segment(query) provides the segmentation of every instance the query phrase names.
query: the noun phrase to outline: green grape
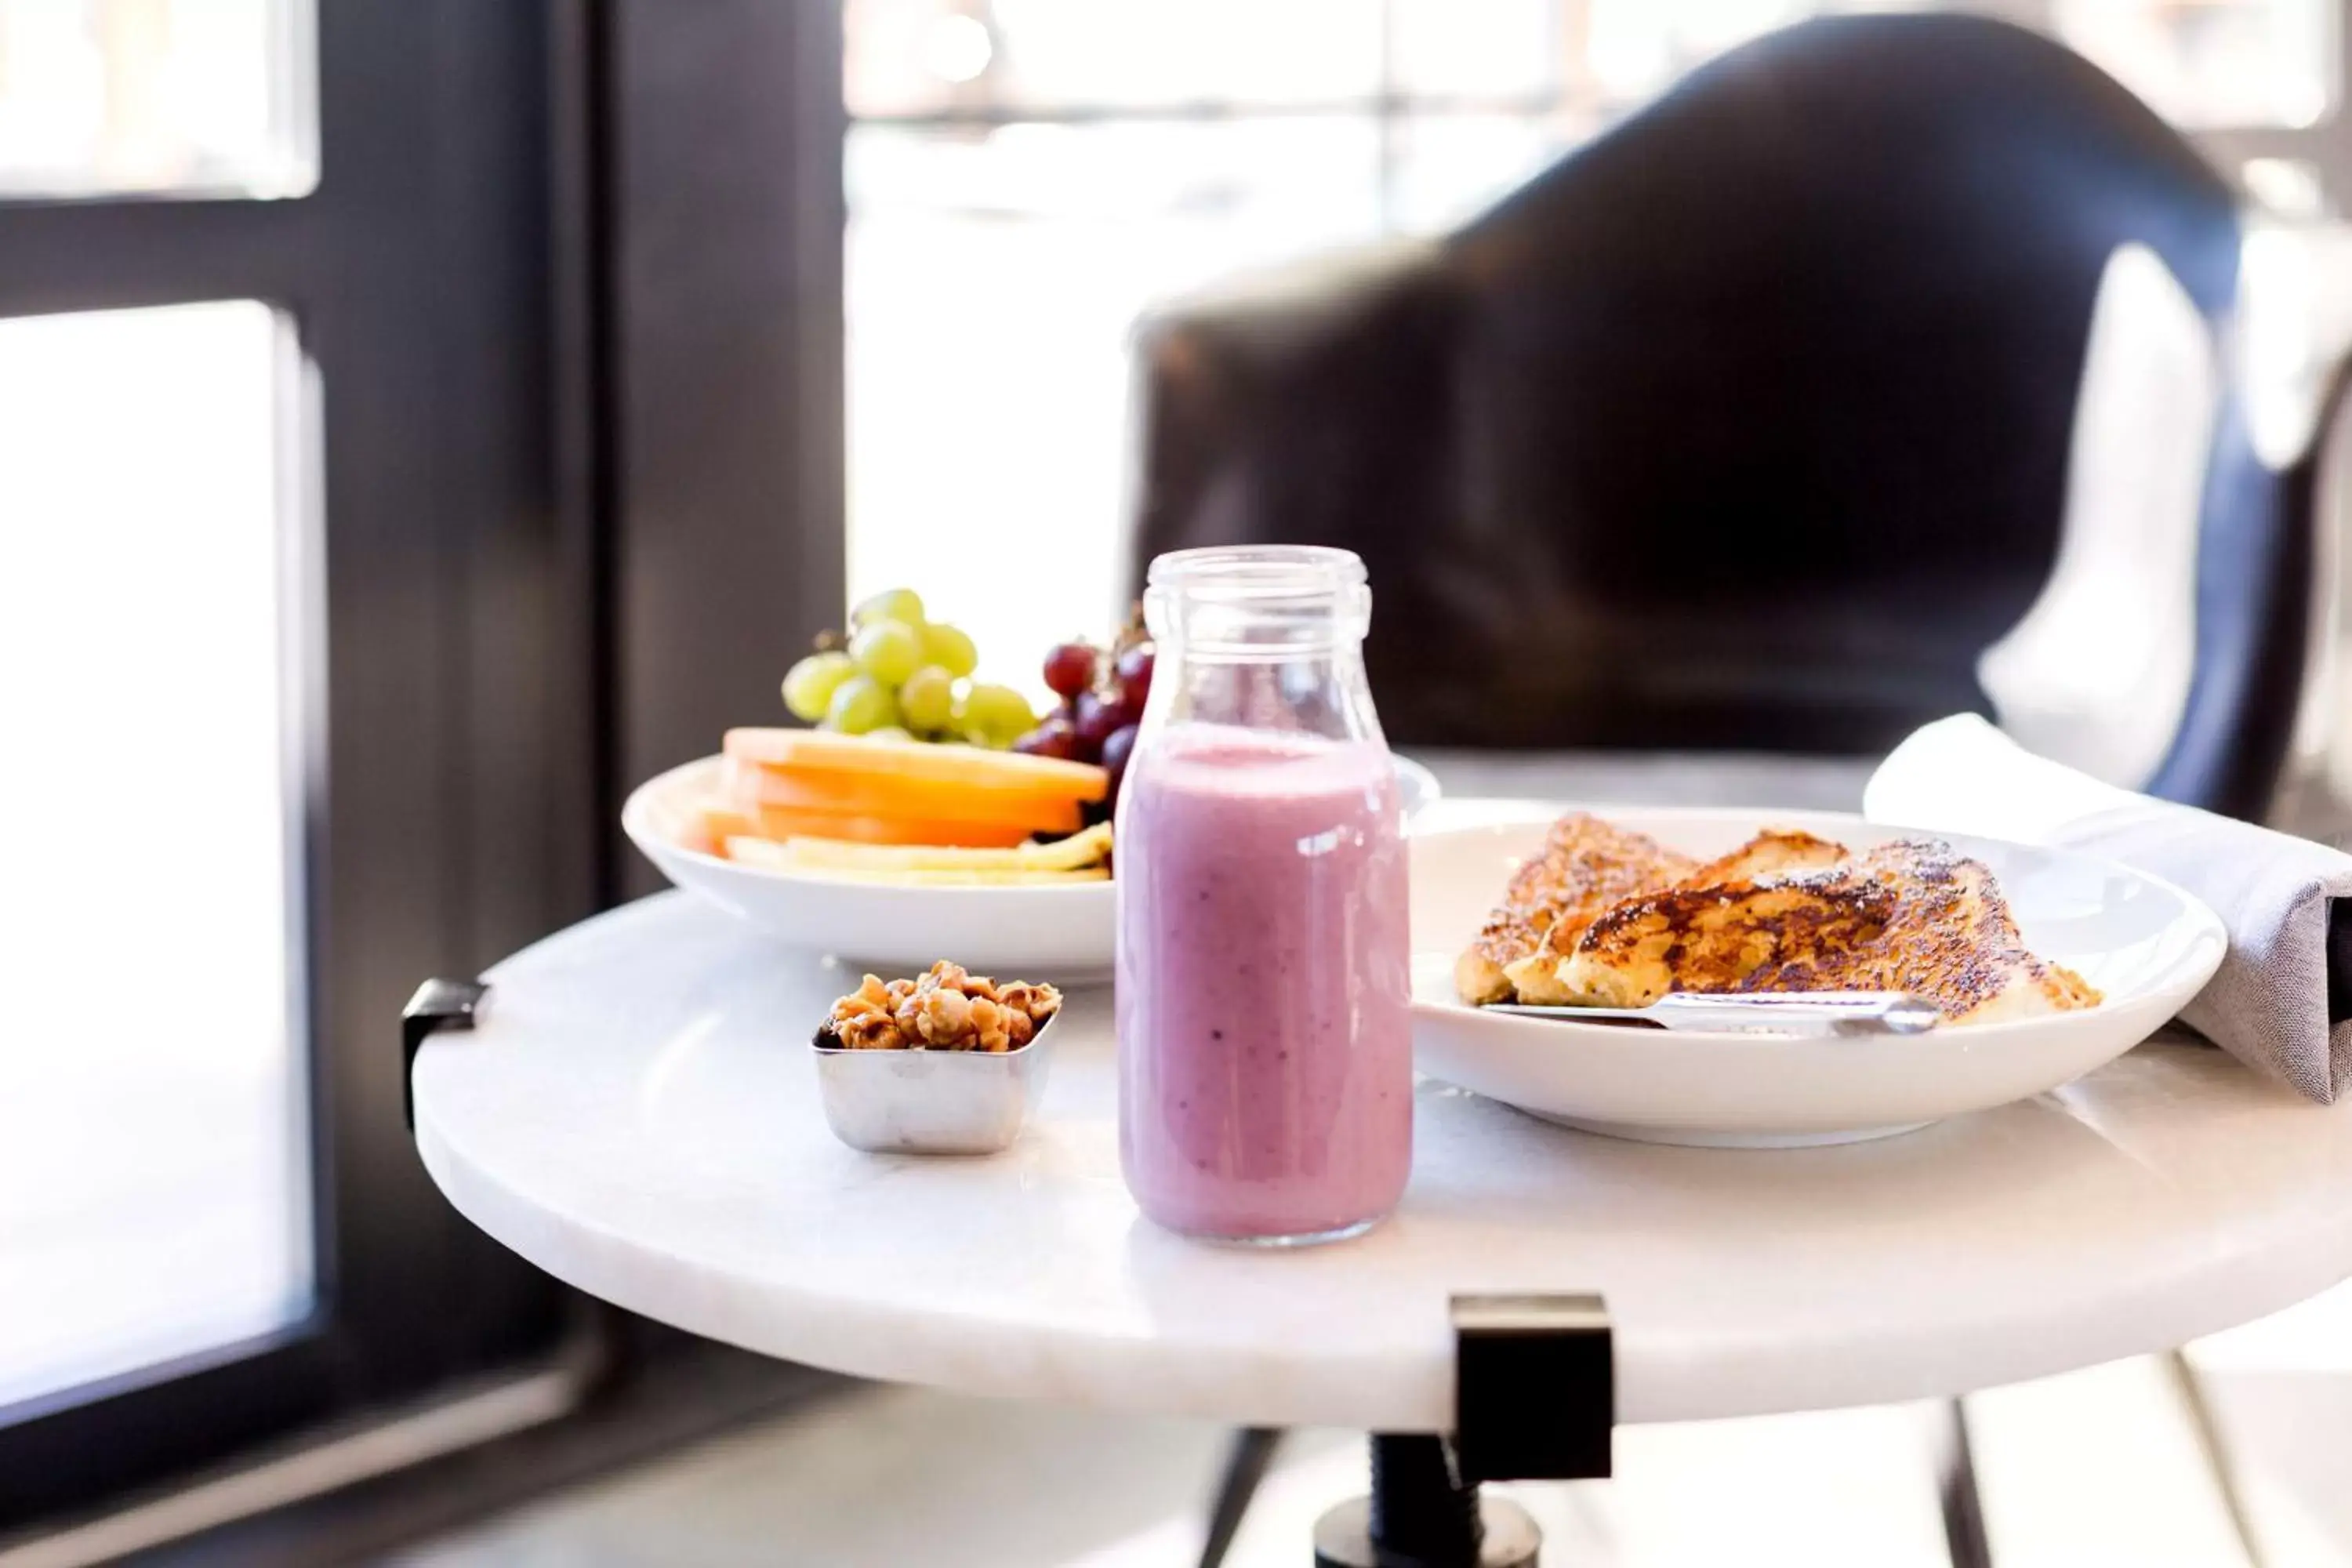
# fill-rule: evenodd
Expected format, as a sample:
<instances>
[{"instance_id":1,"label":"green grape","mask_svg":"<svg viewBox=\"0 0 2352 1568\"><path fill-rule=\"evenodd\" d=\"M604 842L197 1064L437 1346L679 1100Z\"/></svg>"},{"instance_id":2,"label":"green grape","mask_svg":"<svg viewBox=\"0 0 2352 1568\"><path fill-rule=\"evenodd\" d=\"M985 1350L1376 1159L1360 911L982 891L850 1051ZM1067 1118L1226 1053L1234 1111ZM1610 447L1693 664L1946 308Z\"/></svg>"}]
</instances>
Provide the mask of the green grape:
<instances>
[{"instance_id":1,"label":"green grape","mask_svg":"<svg viewBox=\"0 0 2352 1568\"><path fill-rule=\"evenodd\" d=\"M814 723L824 718L830 700L840 685L856 672L855 662L845 652L830 651L806 656L792 666L782 680L782 697L789 712L804 722Z\"/></svg>"},{"instance_id":2,"label":"green grape","mask_svg":"<svg viewBox=\"0 0 2352 1568\"><path fill-rule=\"evenodd\" d=\"M975 683L971 687L957 716L961 730L971 743L1002 749L1034 729L1036 720L1025 698L1010 687L988 683Z\"/></svg>"},{"instance_id":3,"label":"green grape","mask_svg":"<svg viewBox=\"0 0 2352 1568\"><path fill-rule=\"evenodd\" d=\"M913 742L918 738L902 726L891 725L866 732L863 739L872 742Z\"/></svg>"},{"instance_id":4,"label":"green grape","mask_svg":"<svg viewBox=\"0 0 2352 1568\"><path fill-rule=\"evenodd\" d=\"M849 652L858 669L884 686L895 689L915 672L922 661L922 638L913 626L893 620L877 620L866 625L852 638Z\"/></svg>"},{"instance_id":5,"label":"green grape","mask_svg":"<svg viewBox=\"0 0 2352 1568\"><path fill-rule=\"evenodd\" d=\"M898 701L909 729L930 733L947 728L952 719L954 703L953 679L948 670L936 665L926 665L908 677L898 690Z\"/></svg>"},{"instance_id":6,"label":"green grape","mask_svg":"<svg viewBox=\"0 0 2352 1568\"><path fill-rule=\"evenodd\" d=\"M927 662L942 668L950 677L962 678L971 676L978 664L977 647L970 636L956 626L941 623L932 623L923 628L924 657Z\"/></svg>"},{"instance_id":7,"label":"green grape","mask_svg":"<svg viewBox=\"0 0 2352 1568\"><path fill-rule=\"evenodd\" d=\"M877 594L861 602L851 613L851 626L861 628L877 622L890 621L919 628L924 625L924 607L920 598L913 590L899 588Z\"/></svg>"},{"instance_id":8,"label":"green grape","mask_svg":"<svg viewBox=\"0 0 2352 1568\"><path fill-rule=\"evenodd\" d=\"M834 692L824 719L827 728L854 736L898 724L898 709L888 689L869 676L856 675L843 682Z\"/></svg>"}]
</instances>

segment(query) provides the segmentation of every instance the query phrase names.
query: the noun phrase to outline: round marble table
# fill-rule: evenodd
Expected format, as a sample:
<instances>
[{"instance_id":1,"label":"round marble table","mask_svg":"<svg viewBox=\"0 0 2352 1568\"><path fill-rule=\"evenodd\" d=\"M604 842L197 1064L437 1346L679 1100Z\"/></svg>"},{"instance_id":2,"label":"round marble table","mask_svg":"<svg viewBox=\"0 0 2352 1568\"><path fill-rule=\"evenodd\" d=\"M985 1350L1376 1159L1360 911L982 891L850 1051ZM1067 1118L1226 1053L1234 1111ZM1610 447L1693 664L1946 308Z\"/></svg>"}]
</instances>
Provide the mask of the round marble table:
<instances>
[{"instance_id":1,"label":"round marble table","mask_svg":"<svg viewBox=\"0 0 2352 1568\"><path fill-rule=\"evenodd\" d=\"M499 964L481 1026L426 1040L414 1068L417 1142L448 1199L489 1234L561 1279L634 1310L737 1345L848 1373L958 1390L1209 1416L1237 1424L1439 1431L1452 1420L1452 1292L1601 1291L1614 1329L1618 1420L1659 1421L1862 1404L1960 1392L2166 1347L2286 1305L2352 1273L2352 1110L2310 1107L2209 1047L2161 1038L2057 1093L1877 1142L1790 1152L1717 1151L1643 1145L1561 1130L1432 1081L1418 1090L1414 1176L1401 1212L1364 1239L1293 1255L1224 1249L1168 1236L1139 1218L1118 1176L1108 993L1074 997L1037 1125L1007 1154L971 1160L867 1156L835 1142L823 1120L805 1040L845 976L673 893L581 924Z\"/></svg>"}]
</instances>

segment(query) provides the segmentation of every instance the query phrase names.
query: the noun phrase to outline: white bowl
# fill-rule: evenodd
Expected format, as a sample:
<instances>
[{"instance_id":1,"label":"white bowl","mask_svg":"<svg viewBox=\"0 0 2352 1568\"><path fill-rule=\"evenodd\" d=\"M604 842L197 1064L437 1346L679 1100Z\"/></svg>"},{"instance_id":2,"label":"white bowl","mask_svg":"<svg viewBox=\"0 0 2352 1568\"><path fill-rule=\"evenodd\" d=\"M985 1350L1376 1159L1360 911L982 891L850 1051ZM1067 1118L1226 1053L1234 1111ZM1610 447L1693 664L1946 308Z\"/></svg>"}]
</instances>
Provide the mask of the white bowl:
<instances>
[{"instance_id":1,"label":"white bowl","mask_svg":"<svg viewBox=\"0 0 2352 1568\"><path fill-rule=\"evenodd\" d=\"M675 884L795 945L881 969L916 972L944 957L981 973L1064 984L1106 977L1113 964L1114 895L1110 881L1026 887L903 887L749 867L682 845L667 825L682 817L686 805L713 791L724 759L711 756L682 765L645 783L627 800L621 819L628 837ZM1409 813L1437 797L1437 781L1421 765L1397 758L1398 775Z\"/></svg>"},{"instance_id":2,"label":"white bowl","mask_svg":"<svg viewBox=\"0 0 2352 1568\"><path fill-rule=\"evenodd\" d=\"M2210 979L2227 948L2223 926L2200 900L2163 880L2096 858L1957 835L1934 834L1991 868L2033 952L2077 970L2105 994L2098 1007L2008 1023L1941 1028L1920 1037L1810 1037L1690 1032L1513 1016L1467 1007L1454 994L1452 964L1497 898L1511 870L1537 850L1557 807L1542 806L1517 821L1419 835L1412 842L1415 1065L1432 1076L1559 1122L1616 1135L1667 1142L1767 1147L1843 1142L1888 1134L2051 1090L2124 1053L2168 1022ZM1612 821L1703 858L1725 852L1766 826L1794 826L1863 849L1906 833L1837 813L1593 807Z\"/></svg>"},{"instance_id":3,"label":"white bowl","mask_svg":"<svg viewBox=\"0 0 2352 1568\"><path fill-rule=\"evenodd\" d=\"M675 809L714 790L723 758L710 757L683 765L640 785L625 805L621 822L630 839L673 883L791 943L893 973L915 973L945 957L978 973L1055 982L1107 975L1112 964L1113 891L1110 882L1018 887L905 887L754 868L683 846L666 829Z\"/></svg>"}]
</instances>

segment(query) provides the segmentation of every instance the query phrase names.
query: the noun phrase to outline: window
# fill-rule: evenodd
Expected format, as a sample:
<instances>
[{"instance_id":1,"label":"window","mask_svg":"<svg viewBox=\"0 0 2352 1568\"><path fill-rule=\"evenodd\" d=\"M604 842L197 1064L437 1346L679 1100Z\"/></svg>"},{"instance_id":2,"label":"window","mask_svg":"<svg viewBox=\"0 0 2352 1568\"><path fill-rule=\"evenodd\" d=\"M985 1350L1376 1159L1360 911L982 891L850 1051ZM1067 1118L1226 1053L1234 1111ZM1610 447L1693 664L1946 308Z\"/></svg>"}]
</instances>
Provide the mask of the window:
<instances>
[{"instance_id":1,"label":"window","mask_svg":"<svg viewBox=\"0 0 2352 1568\"><path fill-rule=\"evenodd\" d=\"M1 964L15 1025L0 1058L0 1541L321 1423L353 1418L548 1351L567 1327L559 1288L477 1233L435 1193L404 1131L394 1030L403 1002L428 975L469 973L592 907L598 871L593 692L581 510L559 500L552 413L584 395L555 374L548 85L561 75L546 16L530 8L260 0L0 0L0 697L10 728L0 807L13 827ZM336 134L312 153L300 105L315 91ZM313 164L331 173L331 199L308 194Z\"/></svg>"},{"instance_id":2,"label":"window","mask_svg":"<svg viewBox=\"0 0 2352 1568\"><path fill-rule=\"evenodd\" d=\"M2338 10L2333 0L2237 0L2189 4L2175 0L2051 0L2048 20L2053 31L2105 68L2168 117L2187 129L2305 128L2319 124L2334 109L2338 89L2334 65Z\"/></svg>"},{"instance_id":3,"label":"window","mask_svg":"<svg viewBox=\"0 0 2352 1568\"><path fill-rule=\"evenodd\" d=\"M1823 0L845 0L848 585L852 596L915 583L979 638L986 673L1035 687L1038 655L1074 631L1102 635L1118 613L1129 326L1150 303L1281 259L1454 224L1724 48L1819 12L1923 8ZM2288 197L2313 187L2306 138L2335 112L2337 0L2014 0L1985 8L2053 31L2189 129L2267 132L2252 180Z\"/></svg>"},{"instance_id":4,"label":"window","mask_svg":"<svg viewBox=\"0 0 2352 1568\"><path fill-rule=\"evenodd\" d=\"M309 1315L313 1295L307 1068L290 1006L208 1009L191 1002L216 991L274 1000L299 988L289 939L295 928L281 675L281 490L296 367L285 327L261 304L228 303L0 320L0 695L18 764L0 772L0 818L46 827L16 835L9 878L12 1048L0 1053L0 1276L18 1283L0 1294L0 1407L269 1334Z\"/></svg>"},{"instance_id":5,"label":"window","mask_svg":"<svg viewBox=\"0 0 2352 1568\"><path fill-rule=\"evenodd\" d=\"M315 168L307 36L309 8L294 0L0 0L0 195L85 195L121 193L271 196L299 195L313 183Z\"/></svg>"}]
</instances>

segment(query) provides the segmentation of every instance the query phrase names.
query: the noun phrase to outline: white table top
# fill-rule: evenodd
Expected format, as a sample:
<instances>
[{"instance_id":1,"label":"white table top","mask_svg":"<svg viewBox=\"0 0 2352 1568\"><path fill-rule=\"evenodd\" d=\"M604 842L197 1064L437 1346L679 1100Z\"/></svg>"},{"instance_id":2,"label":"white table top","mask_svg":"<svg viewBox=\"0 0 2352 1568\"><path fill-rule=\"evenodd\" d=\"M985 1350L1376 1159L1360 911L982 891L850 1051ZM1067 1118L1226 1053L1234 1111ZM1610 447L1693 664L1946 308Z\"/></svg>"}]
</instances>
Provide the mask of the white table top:
<instances>
[{"instance_id":1,"label":"white table top","mask_svg":"<svg viewBox=\"0 0 2352 1568\"><path fill-rule=\"evenodd\" d=\"M1118 1176L1108 992L1072 999L1039 1123L1007 1154L975 1161L866 1156L835 1142L824 1122L805 1041L843 976L673 892L572 928L499 965L485 1025L428 1040L415 1065L417 1144L449 1200L491 1235L562 1279L635 1310L740 1346L850 1373L952 1389L1260 1423L1428 1431L1451 1420L1450 1291L1601 1289L1615 1323L1621 1421L1699 1418L1956 1393L2168 1346L2286 1305L2352 1273L2352 1110L2307 1106L2209 1047L2160 1038L2059 1093L1874 1143L1774 1152L1637 1145L1562 1130L1431 1081L1418 1090L1414 1177L1400 1213L1363 1240L1289 1255L1221 1248L1167 1236L1139 1217Z\"/></svg>"}]
</instances>

